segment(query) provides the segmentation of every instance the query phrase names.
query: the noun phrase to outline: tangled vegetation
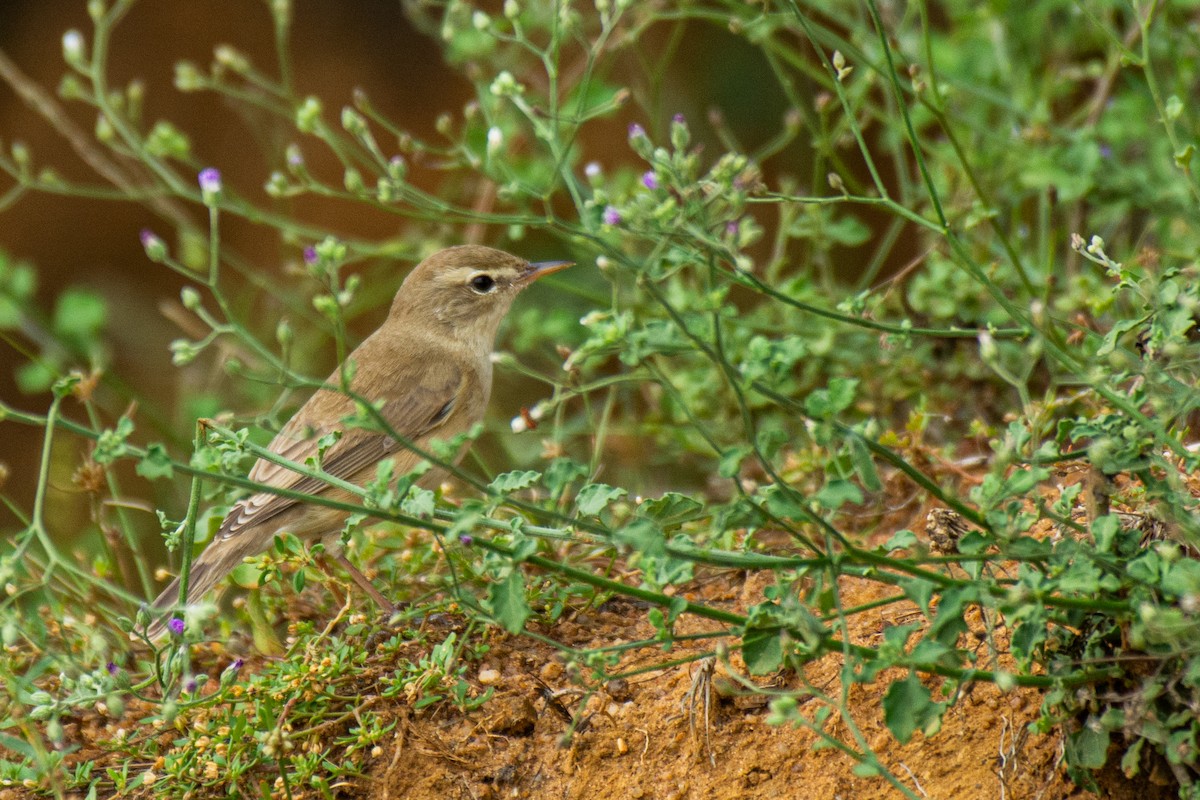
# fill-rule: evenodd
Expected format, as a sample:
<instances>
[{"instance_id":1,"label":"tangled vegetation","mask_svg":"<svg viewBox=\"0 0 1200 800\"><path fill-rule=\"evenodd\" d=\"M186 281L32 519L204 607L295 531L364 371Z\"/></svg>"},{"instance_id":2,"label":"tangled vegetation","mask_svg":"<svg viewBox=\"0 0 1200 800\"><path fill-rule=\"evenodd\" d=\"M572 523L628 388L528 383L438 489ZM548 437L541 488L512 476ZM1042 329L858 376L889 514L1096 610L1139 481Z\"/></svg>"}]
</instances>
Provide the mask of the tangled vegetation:
<instances>
[{"instance_id":1,"label":"tangled vegetation","mask_svg":"<svg viewBox=\"0 0 1200 800\"><path fill-rule=\"evenodd\" d=\"M461 679L465 665L485 653L488 625L513 632L622 595L641 603L658 636L619 647L561 651L582 681L608 681L627 647L670 649L681 617L709 620L703 651L770 699L772 722L821 730L834 714L853 726L844 694L809 685L767 692L753 679L839 655L843 688L893 673L883 706L895 739L936 733L944 714L979 682L1044 691L1040 727L1065 730L1067 765L1079 783L1113 759L1131 776L1164 762L1184 798L1200 798L1200 573L1195 446L1200 181L1190 167L1200 123L1189 104L1200 61L1188 7L1160 2L980 5L976 3L505 1L501 14L458 1L406 3L406 14L475 85L475 98L424 139L382 115L363 91L348 99L308 96L291 79L290 3L272 0L278 63L272 70L223 45L208 66L177 64L177 91L217 94L263 129L262 186L241 186L193 150L194 133L145 115L142 84L109 84L110 45L134 0L90 0L91 30L66 33L60 102L96 113L92 149L118 169L85 182L64 178L29 145L4 143L0 211L37 192L140 202L160 221L141 235L149 265L181 276L187 333L168 345L179 371L221 369L222 378L167 410L113 373L108 334L115 312L95 292L71 288L39 309L36 265L0 259L0 332L27 357L16 375L29 403L0 408L0 422L44 431L37 496L4 500L21 524L1 550L0 780L50 793L158 788L171 796L310 790L329 795L389 733L386 721L361 714L361 680L415 703L473 708L489 699ZM229 505L254 487L244 473L328 364L312 354L349 352L354 321L384 304L399 282L394 266L462 240L470 228L491 244L535 257L571 256L583 266L513 313L496 364L531 400L512 421L491 419L445 493L414 488L410 476L384 476L362 489L346 534L355 557L391 586L411 588L412 617L464 613L469 625L436 641L377 631L354 600L298 618L289 607L308 582L336 583L294 539L243 565L234 581L260 587L232 610L200 605L166 644L139 638L156 585L136 507L101 503L83 530L66 530L47 499L56 446L77 452L75 479L97 498L124 499L139 485L173 556L205 542ZM755 123L676 106L662 85L686 36L751 62ZM63 719L86 708L120 719L131 706L142 721L109 747L127 757L125 769L70 764ZM690 599L680 588L713 569L769 575L768 589L744 612ZM324 229L309 200L394 218L394 236L371 240ZM230 224L251 224L277 241L291 272L249 262L222 239ZM889 604L914 604L921 614L870 644L852 640L847 620ZM919 795L862 740L832 742L907 797ZM911 511L939 509L929 530L887 530L885 500L900 494ZM249 626L258 650L292 658L242 664L211 643ZM884 586L883 599L857 608L842 602L842 581L852 577ZM337 731L323 748L294 747L292 729ZM989 625L982 648L965 641L968 612ZM990 634L1008 632L1003 654Z\"/></svg>"}]
</instances>

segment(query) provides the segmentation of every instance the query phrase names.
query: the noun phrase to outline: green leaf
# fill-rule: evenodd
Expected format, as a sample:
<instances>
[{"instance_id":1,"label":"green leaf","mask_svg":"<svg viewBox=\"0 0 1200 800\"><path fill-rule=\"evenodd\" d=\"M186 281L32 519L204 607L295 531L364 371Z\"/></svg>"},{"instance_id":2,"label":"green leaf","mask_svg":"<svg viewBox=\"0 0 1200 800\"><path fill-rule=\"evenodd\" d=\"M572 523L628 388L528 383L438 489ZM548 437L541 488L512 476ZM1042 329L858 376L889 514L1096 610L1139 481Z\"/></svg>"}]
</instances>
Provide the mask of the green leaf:
<instances>
[{"instance_id":1,"label":"green leaf","mask_svg":"<svg viewBox=\"0 0 1200 800\"><path fill-rule=\"evenodd\" d=\"M32 746L22 739L10 736L6 734L0 733L0 746L32 761L37 758L37 753Z\"/></svg>"},{"instance_id":2,"label":"green leaf","mask_svg":"<svg viewBox=\"0 0 1200 800\"><path fill-rule=\"evenodd\" d=\"M264 571L254 563L246 562L242 562L233 568L230 573L230 576L237 586L252 588L261 586L263 582Z\"/></svg>"},{"instance_id":3,"label":"green leaf","mask_svg":"<svg viewBox=\"0 0 1200 800\"><path fill-rule=\"evenodd\" d=\"M829 240L850 247L855 247L867 241L871 235L871 229L857 218L851 215L845 215L826 226L823 231Z\"/></svg>"},{"instance_id":4,"label":"green leaf","mask_svg":"<svg viewBox=\"0 0 1200 800\"><path fill-rule=\"evenodd\" d=\"M149 480L163 478L169 479L173 477L173 466L169 455L164 445L160 443L152 443L147 446L145 455L140 459L135 468L135 473Z\"/></svg>"},{"instance_id":5,"label":"green leaf","mask_svg":"<svg viewBox=\"0 0 1200 800\"><path fill-rule=\"evenodd\" d=\"M851 437L848 442L851 458L853 462L855 471L868 491L875 492L882 490L883 486L870 453L863 441L857 437Z\"/></svg>"},{"instance_id":6,"label":"green leaf","mask_svg":"<svg viewBox=\"0 0 1200 800\"><path fill-rule=\"evenodd\" d=\"M830 380L827 388L814 390L805 399L805 410L809 416L820 419L831 418L850 406L853 402L858 383L857 379L841 378L835 378Z\"/></svg>"},{"instance_id":7,"label":"green leaf","mask_svg":"<svg viewBox=\"0 0 1200 800\"><path fill-rule=\"evenodd\" d=\"M1177 95L1173 94L1168 97L1164 108L1166 118L1170 121L1176 121L1181 115L1184 107L1182 101Z\"/></svg>"},{"instance_id":8,"label":"green leaf","mask_svg":"<svg viewBox=\"0 0 1200 800\"><path fill-rule=\"evenodd\" d=\"M1120 520L1114 513L1096 518L1090 528L1098 551L1107 553L1112 552L1115 539L1120 530Z\"/></svg>"},{"instance_id":9,"label":"green leaf","mask_svg":"<svg viewBox=\"0 0 1200 800\"><path fill-rule=\"evenodd\" d=\"M1161 584L1164 591L1181 598L1188 596L1200 596L1200 562L1189 558L1172 562L1167 565Z\"/></svg>"},{"instance_id":10,"label":"green leaf","mask_svg":"<svg viewBox=\"0 0 1200 800\"><path fill-rule=\"evenodd\" d=\"M899 550L906 550L915 546L918 542L916 534L910 530L905 529L898 531L892 535L882 548L882 552L888 553Z\"/></svg>"},{"instance_id":11,"label":"green leaf","mask_svg":"<svg viewBox=\"0 0 1200 800\"><path fill-rule=\"evenodd\" d=\"M556 495L572 482L588 475L589 471L586 466L572 459L563 457L554 460L547 467L542 478L542 482L551 493Z\"/></svg>"},{"instance_id":12,"label":"green leaf","mask_svg":"<svg viewBox=\"0 0 1200 800\"><path fill-rule=\"evenodd\" d=\"M1137 737L1134 741L1126 750L1121 759L1121 769L1127 777L1132 778L1139 774L1141 765L1142 748L1148 739Z\"/></svg>"},{"instance_id":13,"label":"green leaf","mask_svg":"<svg viewBox=\"0 0 1200 800\"><path fill-rule=\"evenodd\" d=\"M748 631L743 638L743 657L751 674L756 675L762 675L774 672L781 666L783 656L781 632L777 629L770 630L754 630Z\"/></svg>"},{"instance_id":14,"label":"green leaf","mask_svg":"<svg viewBox=\"0 0 1200 800\"><path fill-rule=\"evenodd\" d=\"M899 581L902 590L906 596L920 607L924 613L929 614L930 604L935 587L931 581L915 578L907 578Z\"/></svg>"},{"instance_id":15,"label":"green leaf","mask_svg":"<svg viewBox=\"0 0 1200 800\"><path fill-rule=\"evenodd\" d=\"M17 300L4 294L0 294L0 330L4 330L17 328L20 324L22 317L22 306Z\"/></svg>"},{"instance_id":16,"label":"green leaf","mask_svg":"<svg viewBox=\"0 0 1200 800\"><path fill-rule=\"evenodd\" d=\"M1110 741L1110 735L1108 731L1094 729L1091 718L1079 731L1069 735L1065 744L1065 753L1068 763L1072 765L1089 769L1099 769L1105 765Z\"/></svg>"},{"instance_id":17,"label":"green leaf","mask_svg":"<svg viewBox=\"0 0 1200 800\"><path fill-rule=\"evenodd\" d=\"M689 519L704 508L702 503L690 496L674 492L667 492L661 498L645 500L637 509L640 513L664 526L677 525Z\"/></svg>"},{"instance_id":18,"label":"green leaf","mask_svg":"<svg viewBox=\"0 0 1200 800\"><path fill-rule=\"evenodd\" d=\"M771 485L762 490L767 510L773 515L785 519L800 519L807 518L809 514L805 506L801 504L803 499L796 496L797 492L789 487L781 487L777 485Z\"/></svg>"},{"instance_id":19,"label":"green leaf","mask_svg":"<svg viewBox=\"0 0 1200 800\"><path fill-rule=\"evenodd\" d=\"M103 327L107 318L107 307L102 298L93 292L78 288L69 288L60 295L57 301L52 324L55 332L62 336L75 339L82 343L86 343L93 339Z\"/></svg>"},{"instance_id":20,"label":"green leaf","mask_svg":"<svg viewBox=\"0 0 1200 800\"><path fill-rule=\"evenodd\" d=\"M507 494L511 492L527 488L537 482L541 477L541 473L531 470L513 471L503 473L497 476L488 486L489 491L501 494Z\"/></svg>"},{"instance_id":21,"label":"green leaf","mask_svg":"<svg viewBox=\"0 0 1200 800\"><path fill-rule=\"evenodd\" d=\"M595 483L582 487L576 497L576 506L579 513L585 516L593 516L598 514L607 507L610 503L627 494L627 490L600 483Z\"/></svg>"},{"instance_id":22,"label":"green leaf","mask_svg":"<svg viewBox=\"0 0 1200 800\"><path fill-rule=\"evenodd\" d=\"M1019 665L1027 669L1032 662L1036 650L1045 642L1047 635L1045 623L1040 614L1033 621L1022 621L1015 625L1010 644L1011 650Z\"/></svg>"},{"instance_id":23,"label":"green leaf","mask_svg":"<svg viewBox=\"0 0 1200 800\"><path fill-rule=\"evenodd\" d=\"M512 538L512 558L514 562L523 562L536 553L538 545L537 540L518 531L514 531Z\"/></svg>"},{"instance_id":24,"label":"green leaf","mask_svg":"<svg viewBox=\"0 0 1200 800\"><path fill-rule=\"evenodd\" d=\"M48 390L58 376L54 367L43 358L20 365L16 372L16 380L19 390L26 394L38 394Z\"/></svg>"},{"instance_id":25,"label":"green leaf","mask_svg":"<svg viewBox=\"0 0 1200 800\"><path fill-rule=\"evenodd\" d=\"M493 615L508 632L515 634L523 630L525 623L532 614L525 595L523 577L519 569L514 568L504 580L491 584L488 595L488 605Z\"/></svg>"},{"instance_id":26,"label":"green leaf","mask_svg":"<svg viewBox=\"0 0 1200 800\"><path fill-rule=\"evenodd\" d=\"M823 507L830 510L836 510L847 504L859 504L863 502L863 496L859 487L851 481L843 479L830 479L827 483L817 494L814 499Z\"/></svg>"},{"instance_id":27,"label":"green leaf","mask_svg":"<svg viewBox=\"0 0 1200 800\"><path fill-rule=\"evenodd\" d=\"M932 702L931 693L920 681L915 673L910 672L906 679L895 681L891 684L883 700L885 720L886 725L900 743L907 743L916 731L922 731L929 735L939 727L944 705Z\"/></svg>"},{"instance_id":28,"label":"green leaf","mask_svg":"<svg viewBox=\"0 0 1200 800\"><path fill-rule=\"evenodd\" d=\"M400 504L401 512L424 519L432 518L436 505L434 492L416 486L412 486Z\"/></svg>"},{"instance_id":29,"label":"green leaf","mask_svg":"<svg viewBox=\"0 0 1200 800\"><path fill-rule=\"evenodd\" d=\"M615 101L616 96L622 91L621 87L606 84L598 80L594 79L575 85L562 107L561 112L568 117L578 117L578 121L582 121L605 111L610 111L616 108Z\"/></svg>"},{"instance_id":30,"label":"green leaf","mask_svg":"<svg viewBox=\"0 0 1200 800\"><path fill-rule=\"evenodd\" d=\"M615 531L613 537L615 542L629 547L636 552L645 555L660 557L666 554L666 540L661 530L651 520L641 519L636 519Z\"/></svg>"},{"instance_id":31,"label":"green leaf","mask_svg":"<svg viewBox=\"0 0 1200 800\"><path fill-rule=\"evenodd\" d=\"M107 464L127 454L128 448L126 441L135 427L130 417L121 417L115 428L103 431L99 436L93 458L98 464Z\"/></svg>"},{"instance_id":32,"label":"green leaf","mask_svg":"<svg viewBox=\"0 0 1200 800\"><path fill-rule=\"evenodd\" d=\"M724 451L721 455L718 467L718 474L724 478L733 478L739 473L743 459L751 452L750 446L739 446Z\"/></svg>"}]
</instances>

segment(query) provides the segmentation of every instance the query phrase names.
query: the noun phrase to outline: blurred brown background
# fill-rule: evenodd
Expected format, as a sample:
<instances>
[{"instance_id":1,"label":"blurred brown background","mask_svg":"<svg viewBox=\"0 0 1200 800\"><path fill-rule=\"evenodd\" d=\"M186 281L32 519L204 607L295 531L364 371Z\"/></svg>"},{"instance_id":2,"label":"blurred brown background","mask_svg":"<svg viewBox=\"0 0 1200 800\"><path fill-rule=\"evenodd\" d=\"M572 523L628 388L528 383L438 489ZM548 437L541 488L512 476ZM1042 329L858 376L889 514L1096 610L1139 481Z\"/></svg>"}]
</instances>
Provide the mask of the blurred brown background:
<instances>
[{"instance_id":1,"label":"blurred brown background","mask_svg":"<svg viewBox=\"0 0 1200 800\"><path fill-rule=\"evenodd\" d=\"M154 229L173 246L170 225L142 205L30 194L0 214L0 250L35 264L39 278L38 307L49 310L64 286L81 285L100 293L109 302L109 374L121 376L134 396L154 398L168 413L186 407L188 386L170 360L167 344L182 333L162 312L163 303L176 303L182 282L171 270L149 262L137 237L142 228ZM216 45L232 44L268 75L278 74L268 3L242 0L145 0L119 25L111 47L110 84L115 89L136 78L145 83L145 121L168 119L191 138L193 151L203 164L220 167L226 183L255 201L266 200L261 188L287 141L268 141L243 109L210 92L180 93L173 85L175 63L187 59L207 72ZM445 63L439 44L414 28L398 0L295 0L291 44L296 94L322 97L326 120L336 126L341 106L351 104L354 88L362 87L382 114L420 137L436 141L435 120L444 111L458 118L475 91L462 74ZM662 138L675 111L688 115L695 142L714 158L725 149L705 121L714 108L747 152L777 133L789 106L758 50L716 25L689 25L671 49L663 45L672 32L654 28L623 56L611 81L634 87L635 99L621 114L589 125L584 160L599 159L607 168L636 161L626 142L626 125L635 119ZM93 35L84 0L5 0L0 3L0 50L32 81L54 96L63 74L62 33L71 28L81 31L90 47ZM29 143L36 169L50 165L68 178L100 182L64 139L6 84L0 81L0 146L6 150L17 140ZM11 471L2 491L27 511L32 501L42 434L37 428L0 422L0 459ZM80 440L59 436L51 482L56 528L71 531L87 527L88 502L70 480L83 452ZM277 233L229 218L222 223L222 244L255 269L280 275L297 252L282 247ZM396 233L403 219L363 213L362 206L304 199L303 215L342 235L382 238ZM50 397L22 395L12 373L24 359L11 342L0 341L0 399L16 407L43 414ZM146 408L139 413L139 441L161 439L185 450L191 420L163 417L159 430L146 431ZM783 169L807 181L812 160L803 137L766 168L769 182ZM177 511L186 481L154 483L160 505ZM79 102L59 101L82 131L91 136L96 118ZM351 335L356 340L377 325L385 304L363 313ZM661 83L646 91L655 59L669 60ZM662 110L653 120L637 103L651 94ZM407 265L383 277L389 297ZM16 519L0 507L0 531L13 531ZM125 466L122 480L133 491L140 480ZM151 514L138 514L148 533L158 529ZM68 399L64 411L81 417L80 404ZM202 225L205 212L193 206L186 211ZM0 194L10 186L9 178L0 175ZM332 352L315 373L332 366ZM306 160L322 148L305 146Z\"/></svg>"},{"instance_id":2,"label":"blurred brown background","mask_svg":"<svg viewBox=\"0 0 1200 800\"><path fill-rule=\"evenodd\" d=\"M169 398L176 390L177 375L165 345L181 332L159 312L159 303L177 298L182 281L172 271L149 262L137 237L142 228L156 229L171 242L170 228L141 205L30 193L0 216L0 248L35 265L39 277L38 306L47 310L66 285L82 285L97 291L109 301L112 368L143 395ZM206 70L216 45L228 43L245 53L265 72L276 72L272 19L265 4L233 0L176 0L139 3L119 26L111 48L110 83L116 88L135 78L146 84L145 120L170 119L191 137L196 156L221 168L227 182L250 194L265 182L264 143L252 141L252 129L232 106L211 92L182 94L173 88L174 63L188 59ZM334 115L356 87L365 88L380 111L420 136L431 136L438 113L459 110L472 93L470 85L444 64L437 46L410 26L396 0L300 0L295 3L292 49L297 91L322 97ZM62 33L72 28L81 31L90 45L93 29L83 1L6 0L0 4L0 48L25 76L53 95L63 74ZM67 142L5 83L0 83L0 143L6 150L15 140L28 143L36 166L51 165L69 179L96 181L95 174L78 158ZM42 434L37 428L8 424L0 428L0 458L11 470L4 490L25 509L32 496ZM224 228L225 241L251 263L265 270L279 268L278 236L263 236L250 225L231 223ZM393 232L395 223L384 217L365 217L343 205L318 210L332 231L381 237ZM23 359L10 343L0 343L0 399L19 408L44 413L49 397L21 395L13 379L14 369ZM74 121L90 135L95 119L83 104L61 102ZM71 473L56 469L54 500L67 501L73 492L61 483ZM1 510L0 529L10 528L14 520ZM68 400L67 414L79 413L78 405ZM203 211L192 208L196 222L203 222ZM11 184L0 178L0 192Z\"/></svg>"}]
</instances>

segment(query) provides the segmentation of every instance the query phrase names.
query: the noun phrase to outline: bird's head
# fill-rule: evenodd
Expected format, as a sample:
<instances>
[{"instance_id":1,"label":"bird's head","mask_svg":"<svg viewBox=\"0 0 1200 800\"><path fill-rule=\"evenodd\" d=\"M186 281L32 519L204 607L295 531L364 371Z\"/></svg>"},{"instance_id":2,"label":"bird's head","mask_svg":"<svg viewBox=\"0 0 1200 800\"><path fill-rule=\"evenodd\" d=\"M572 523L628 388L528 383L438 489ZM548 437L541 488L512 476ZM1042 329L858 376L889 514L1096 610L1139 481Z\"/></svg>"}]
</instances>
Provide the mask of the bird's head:
<instances>
[{"instance_id":1,"label":"bird's head","mask_svg":"<svg viewBox=\"0 0 1200 800\"><path fill-rule=\"evenodd\" d=\"M464 245L444 249L428 257L412 270L398 292L389 315L390 319L403 318L407 323L419 320L442 329L445 335L490 342L517 294L538 278L573 265L568 261L539 262L533 263L496 249L475 245Z\"/></svg>"}]
</instances>

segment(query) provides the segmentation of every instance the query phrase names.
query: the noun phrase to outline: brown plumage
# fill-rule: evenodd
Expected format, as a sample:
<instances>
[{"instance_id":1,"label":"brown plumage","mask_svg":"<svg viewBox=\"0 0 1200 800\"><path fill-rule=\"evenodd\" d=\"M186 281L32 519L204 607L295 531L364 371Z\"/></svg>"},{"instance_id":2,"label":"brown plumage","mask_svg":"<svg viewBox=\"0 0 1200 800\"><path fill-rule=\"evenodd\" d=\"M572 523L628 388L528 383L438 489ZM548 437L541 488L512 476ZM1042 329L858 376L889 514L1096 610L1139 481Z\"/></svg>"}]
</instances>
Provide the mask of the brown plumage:
<instances>
[{"instance_id":1,"label":"brown plumage","mask_svg":"<svg viewBox=\"0 0 1200 800\"><path fill-rule=\"evenodd\" d=\"M444 249L421 262L402 283L385 322L347 357L355 365L350 391L378 405L380 414L396 432L424 450L433 439L446 440L466 431L483 418L492 383L491 353L497 329L516 295L536 278L570 265L570 261L535 264L492 248L470 245ZM187 602L197 601L246 557L267 550L276 534L287 531L303 540L324 539L330 552L340 553L339 535L348 513L263 492L236 503L207 548L192 562ZM396 476L408 473L421 459L386 433L345 426L342 421L356 412L354 399L335 389L319 389L281 429L270 445L270 451L299 464L317 455L317 440L336 430L342 437L322 454L322 470L359 486L374 478L381 460L392 459ZM270 486L351 501L349 493L260 458L249 473L251 480ZM178 577L153 602L158 617L179 601ZM352 575L377 601L387 602L352 566ZM417 484L428 487L441 478L435 470L422 476ZM166 624L161 618L148 630L151 638L161 635ZM336 388L341 373L335 370L325 384Z\"/></svg>"}]
</instances>

